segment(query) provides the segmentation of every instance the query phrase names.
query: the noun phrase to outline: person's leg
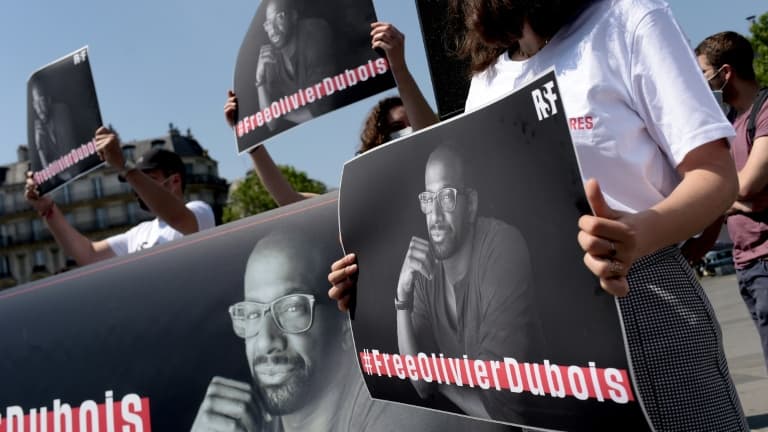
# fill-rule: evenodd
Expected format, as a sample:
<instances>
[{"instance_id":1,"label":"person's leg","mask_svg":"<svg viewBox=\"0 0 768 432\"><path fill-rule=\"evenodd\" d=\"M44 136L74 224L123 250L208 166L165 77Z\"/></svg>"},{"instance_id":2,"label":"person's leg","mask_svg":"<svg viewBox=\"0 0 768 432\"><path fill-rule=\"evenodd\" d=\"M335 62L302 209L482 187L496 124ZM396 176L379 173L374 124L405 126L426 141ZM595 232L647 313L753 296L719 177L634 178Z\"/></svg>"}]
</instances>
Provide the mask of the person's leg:
<instances>
[{"instance_id":1,"label":"person's leg","mask_svg":"<svg viewBox=\"0 0 768 432\"><path fill-rule=\"evenodd\" d=\"M650 421L657 431L698 431L720 430L747 432L749 429L725 359L720 328L710 303L688 264L677 249L671 247L642 258L634 264L628 276L630 293L619 300L638 397Z\"/></svg>"},{"instance_id":2,"label":"person's leg","mask_svg":"<svg viewBox=\"0 0 768 432\"><path fill-rule=\"evenodd\" d=\"M761 260L752 263L747 267L737 271L737 277L740 293L744 301L750 315L757 329L760 338L766 366L768 371L768 261Z\"/></svg>"}]
</instances>

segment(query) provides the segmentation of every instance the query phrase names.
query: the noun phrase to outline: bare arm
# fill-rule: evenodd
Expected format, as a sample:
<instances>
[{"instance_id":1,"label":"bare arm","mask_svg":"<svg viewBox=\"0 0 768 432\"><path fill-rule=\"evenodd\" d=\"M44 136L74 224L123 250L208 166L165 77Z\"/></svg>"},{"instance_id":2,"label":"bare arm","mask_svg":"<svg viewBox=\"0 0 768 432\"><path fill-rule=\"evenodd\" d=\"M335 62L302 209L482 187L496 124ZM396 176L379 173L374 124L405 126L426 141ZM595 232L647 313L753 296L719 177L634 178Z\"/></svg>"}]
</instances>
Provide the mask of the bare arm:
<instances>
[{"instance_id":1,"label":"bare arm","mask_svg":"<svg viewBox=\"0 0 768 432\"><path fill-rule=\"evenodd\" d=\"M689 152L677 169L683 179L667 198L647 210L634 214L615 211L606 204L596 181L590 179L585 186L588 198L595 212L595 216L582 216L579 221L579 243L585 251L584 261L588 268L600 279L602 288L615 295L626 295L629 290L626 279L627 272L635 260L660 248L686 240L702 230L727 210L736 198L738 187L736 171L728 149L728 144L723 138L701 146Z\"/></svg>"},{"instance_id":2,"label":"bare arm","mask_svg":"<svg viewBox=\"0 0 768 432\"><path fill-rule=\"evenodd\" d=\"M256 173L266 189L279 206L287 205L299 201L308 197L294 190L272 159L264 145L260 145L250 152L250 156L253 162ZM227 101L224 107L225 118L230 127L234 127L236 121L238 105L237 98L233 91L229 89Z\"/></svg>"},{"instance_id":3,"label":"bare arm","mask_svg":"<svg viewBox=\"0 0 768 432\"><path fill-rule=\"evenodd\" d=\"M755 139L745 166L738 172L739 188L738 200L748 200L763 191L768 185L768 136L762 136Z\"/></svg>"},{"instance_id":4,"label":"bare arm","mask_svg":"<svg viewBox=\"0 0 768 432\"><path fill-rule=\"evenodd\" d=\"M295 191L292 186L283 175L279 168L272 159L264 145L260 145L250 152L250 155L254 165L255 171L264 186L269 193L279 206L287 205L308 198L303 195Z\"/></svg>"},{"instance_id":5,"label":"bare arm","mask_svg":"<svg viewBox=\"0 0 768 432\"><path fill-rule=\"evenodd\" d=\"M72 227L50 197L40 197L31 172L27 174L26 193L26 199L30 204L42 217L57 243L67 256L71 256L80 265L84 265L114 257L114 253L106 241L93 242Z\"/></svg>"},{"instance_id":6,"label":"bare arm","mask_svg":"<svg viewBox=\"0 0 768 432\"><path fill-rule=\"evenodd\" d=\"M422 129L438 122L437 117L427 102L409 70L405 61L404 49L405 37L396 27L388 23L376 22L371 25L372 47L384 50L387 55L390 67L396 81L401 99L411 125L414 130Z\"/></svg>"},{"instance_id":7,"label":"bare arm","mask_svg":"<svg viewBox=\"0 0 768 432\"><path fill-rule=\"evenodd\" d=\"M138 170L131 170L125 174L125 178L154 215L167 223L177 231L185 235L197 232L199 228L196 217L192 211L187 208L182 198L178 196L146 174ZM124 170L125 162L119 139L114 132L102 126L96 132L95 140L98 154L109 165L119 170ZM181 179L178 174L173 174L169 181L178 182L180 187Z\"/></svg>"},{"instance_id":8,"label":"bare arm","mask_svg":"<svg viewBox=\"0 0 768 432\"><path fill-rule=\"evenodd\" d=\"M396 292L396 299L412 306L407 310L397 310L397 324L398 346L400 354L415 357L422 350L429 352L437 352L437 347L425 347L423 337L421 347L416 334L423 335L431 333L426 315L424 301L417 293L417 273L428 279L432 279L434 268L434 258L431 253L428 241L415 236L411 240L402 265ZM421 398L428 398L435 390L435 385L421 380L411 380L412 384Z\"/></svg>"},{"instance_id":9,"label":"bare arm","mask_svg":"<svg viewBox=\"0 0 768 432\"><path fill-rule=\"evenodd\" d=\"M717 240L723 225L725 217L721 216L709 226L697 237L691 238L685 242L681 248L681 251L683 255L689 263L694 263L702 258L713 246Z\"/></svg>"},{"instance_id":10,"label":"bare arm","mask_svg":"<svg viewBox=\"0 0 768 432\"><path fill-rule=\"evenodd\" d=\"M156 181L143 172L138 170L133 170L126 173L125 178L131 185L134 190L147 206L153 214L184 235L195 233L199 230L197 219L192 211L187 208L183 199L165 188ZM181 178L171 178L171 181L176 181L181 182Z\"/></svg>"}]
</instances>

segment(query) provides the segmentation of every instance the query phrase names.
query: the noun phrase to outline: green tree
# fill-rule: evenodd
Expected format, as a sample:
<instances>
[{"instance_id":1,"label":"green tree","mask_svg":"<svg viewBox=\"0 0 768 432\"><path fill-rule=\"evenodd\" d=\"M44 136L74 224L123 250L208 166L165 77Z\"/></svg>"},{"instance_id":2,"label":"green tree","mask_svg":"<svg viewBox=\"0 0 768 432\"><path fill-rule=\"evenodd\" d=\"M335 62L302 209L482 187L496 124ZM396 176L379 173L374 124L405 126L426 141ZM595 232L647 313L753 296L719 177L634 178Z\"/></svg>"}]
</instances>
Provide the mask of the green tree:
<instances>
[{"instance_id":1,"label":"green tree","mask_svg":"<svg viewBox=\"0 0 768 432\"><path fill-rule=\"evenodd\" d=\"M768 86L768 11L756 19L750 27L750 31L752 35L750 39L755 53L755 60L754 65L757 79L760 84L764 86Z\"/></svg>"},{"instance_id":2,"label":"green tree","mask_svg":"<svg viewBox=\"0 0 768 432\"><path fill-rule=\"evenodd\" d=\"M229 202L223 211L223 222L227 223L241 218L256 214L278 207L254 171L250 171L244 180L235 185L230 193ZM297 170L291 166L279 165L281 172L295 190L304 193L314 193L321 194L327 192L327 188L325 184L319 181L309 178L305 172Z\"/></svg>"}]
</instances>

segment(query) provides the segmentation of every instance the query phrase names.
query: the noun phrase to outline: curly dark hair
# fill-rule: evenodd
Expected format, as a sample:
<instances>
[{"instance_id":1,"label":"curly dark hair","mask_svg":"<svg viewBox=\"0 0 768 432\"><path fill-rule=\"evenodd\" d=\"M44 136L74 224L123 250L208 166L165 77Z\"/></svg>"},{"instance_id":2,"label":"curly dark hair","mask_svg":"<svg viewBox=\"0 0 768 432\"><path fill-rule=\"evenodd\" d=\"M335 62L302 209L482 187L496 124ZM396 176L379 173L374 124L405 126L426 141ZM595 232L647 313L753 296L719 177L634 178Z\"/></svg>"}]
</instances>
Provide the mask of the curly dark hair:
<instances>
[{"instance_id":1,"label":"curly dark hair","mask_svg":"<svg viewBox=\"0 0 768 432\"><path fill-rule=\"evenodd\" d=\"M753 66L755 56L753 48L748 39L738 33L731 31L727 31L712 35L703 40L695 49L696 56L705 56L707 60L716 70L727 64L731 66L738 76L745 80L754 80L756 76Z\"/></svg>"},{"instance_id":2,"label":"curly dark hair","mask_svg":"<svg viewBox=\"0 0 768 432\"><path fill-rule=\"evenodd\" d=\"M400 97L389 97L379 101L366 118L361 136L361 144L356 154L361 154L382 144L389 140L389 135L392 131L387 124L387 116L392 109L399 106L404 106Z\"/></svg>"},{"instance_id":3,"label":"curly dark hair","mask_svg":"<svg viewBox=\"0 0 768 432\"><path fill-rule=\"evenodd\" d=\"M523 22L527 19L535 34L548 39L553 37L560 28L574 20L587 6L597 0L451 0L451 14L454 20L462 20L461 23L454 22L452 26L458 30L457 53L461 58L470 60L471 73L482 72L495 62L499 55L508 50L517 48L517 40L522 37Z\"/></svg>"}]
</instances>

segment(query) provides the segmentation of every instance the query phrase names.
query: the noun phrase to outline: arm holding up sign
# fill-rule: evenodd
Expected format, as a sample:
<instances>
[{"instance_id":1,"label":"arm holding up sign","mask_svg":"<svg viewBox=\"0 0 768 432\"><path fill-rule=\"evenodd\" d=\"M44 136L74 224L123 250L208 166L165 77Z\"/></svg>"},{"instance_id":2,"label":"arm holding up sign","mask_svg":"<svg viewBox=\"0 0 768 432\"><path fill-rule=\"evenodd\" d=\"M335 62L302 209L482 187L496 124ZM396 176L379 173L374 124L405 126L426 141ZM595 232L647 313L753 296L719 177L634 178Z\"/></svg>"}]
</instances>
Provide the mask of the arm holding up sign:
<instances>
[{"instance_id":1,"label":"arm holding up sign","mask_svg":"<svg viewBox=\"0 0 768 432\"><path fill-rule=\"evenodd\" d=\"M382 50L386 53L389 64L397 85L398 91L408 116L410 124L414 130L419 130L439 122L437 117L427 102L409 70L406 63L404 51L405 41L405 35L398 30L394 25L384 22L376 22L371 24L372 48Z\"/></svg>"},{"instance_id":2,"label":"arm holding up sign","mask_svg":"<svg viewBox=\"0 0 768 432\"><path fill-rule=\"evenodd\" d=\"M307 196L294 190L292 186L283 175L279 168L272 159L265 146L259 145L249 152L251 158L253 162L255 171L259 178L270 195L280 207L305 199ZM229 90L227 100L224 107L225 119L230 127L234 127L236 120L238 102L234 91Z\"/></svg>"},{"instance_id":3,"label":"arm holding up sign","mask_svg":"<svg viewBox=\"0 0 768 432\"><path fill-rule=\"evenodd\" d=\"M183 172L166 172L165 167L141 169L127 165L120 145L120 141L116 133L102 126L96 132L95 140L98 154L110 166L118 170L131 186L150 212L184 235L195 233L201 228L193 211L186 207L183 198ZM185 168L181 166L174 171L181 171Z\"/></svg>"},{"instance_id":4,"label":"arm holding up sign","mask_svg":"<svg viewBox=\"0 0 768 432\"><path fill-rule=\"evenodd\" d=\"M85 265L116 256L106 241L93 242L82 234L70 224L50 196L40 196L31 172L27 172L25 196L29 204L35 209L45 222L57 243L63 250L65 255L73 257L79 265Z\"/></svg>"}]
</instances>

